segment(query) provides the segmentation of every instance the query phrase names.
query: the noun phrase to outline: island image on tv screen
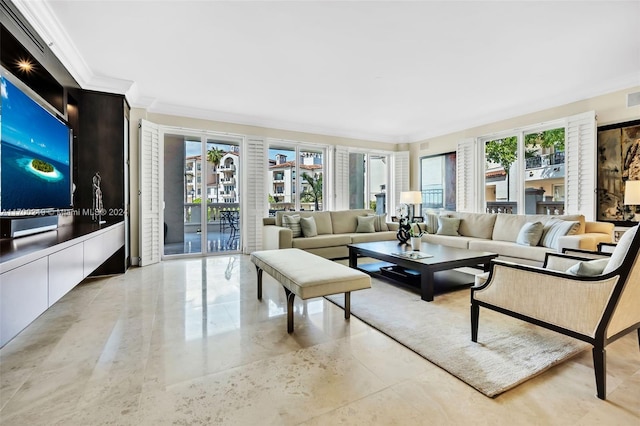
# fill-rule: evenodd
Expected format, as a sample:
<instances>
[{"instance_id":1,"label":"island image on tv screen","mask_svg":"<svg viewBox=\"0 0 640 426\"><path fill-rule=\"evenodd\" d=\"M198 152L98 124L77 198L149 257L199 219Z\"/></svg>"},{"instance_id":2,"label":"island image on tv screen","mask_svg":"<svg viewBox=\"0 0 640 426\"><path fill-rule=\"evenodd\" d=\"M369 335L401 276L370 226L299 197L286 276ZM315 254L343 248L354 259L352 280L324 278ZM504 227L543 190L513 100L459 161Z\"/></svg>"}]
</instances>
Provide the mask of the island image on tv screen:
<instances>
[{"instance_id":1,"label":"island image on tv screen","mask_svg":"<svg viewBox=\"0 0 640 426\"><path fill-rule=\"evenodd\" d=\"M1 141L0 146L0 211L3 215L24 213L33 214L46 209L71 208L70 129L31 98L5 77L1 75L0 80L1 87L0 130Z\"/></svg>"}]
</instances>

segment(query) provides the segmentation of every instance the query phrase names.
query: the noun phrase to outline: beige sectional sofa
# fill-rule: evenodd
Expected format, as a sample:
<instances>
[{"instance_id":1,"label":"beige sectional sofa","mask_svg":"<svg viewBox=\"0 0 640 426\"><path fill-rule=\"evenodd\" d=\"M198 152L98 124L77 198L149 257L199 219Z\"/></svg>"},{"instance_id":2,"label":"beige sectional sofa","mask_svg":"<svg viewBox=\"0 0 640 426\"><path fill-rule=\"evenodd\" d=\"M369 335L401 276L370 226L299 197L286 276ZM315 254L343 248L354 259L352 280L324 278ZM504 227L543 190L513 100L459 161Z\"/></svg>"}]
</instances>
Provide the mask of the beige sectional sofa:
<instances>
[{"instance_id":1,"label":"beige sectional sofa","mask_svg":"<svg viewBox=\"0 0 640 426\"><path fill-rule=\"evenodd\" d=\"M498 253L501 260L512 261L518 263L541 266L547 252L560 252L564 248L575 248L589 250L596 250L599 242L612 242L614 224L602 222L586 222L584 215L564 215L560 216L546 215L525 215L449 212L444 212L439 215L460 219L458 236L431 234L426 234L421 238L426 242L474 250L487 251ZM553 247L520 245L516 241L519 233L525 223L538 221L545 224L552 219L557 219L569 221L578 221L580 225L576 233L572 235L561 236L557 238L557 245ZM431 217L426 220L432 223L435 218Z\"/></svg>"},{"instance_id":2,"label":"beige sectional sofa","mask_svg":"<svg viewBox=\"0 0 640 426\"><path fill-rule=\"evenodd\" d=\"M276 216L263 219L263 250L289 248L298 248L329 259L348 258L348 251L347 244L363 242L395 240L397 231L356 232L358 225L358 216L367 216L374 215L374 211L366 209L353 209L355 210L332 211L277 211ZM314 217L318 236L308 237L301 236L293 239L292 230L283 226L283 215L300 215L300 217Z\"/></svg>"},{"instance_id":3,"label":"beige sectional sofa","mask_svg":"<svg viewBox=\"0 0 640 426\"><path fill-rule=\"evenodd\" d=\"M547 252L559 252L564 248L575 248L595 251L599 242L612 242L614 224L602 222L586 222L584 215L524 215L452 212L442 212L437 215L460 219L457 236L435 234L436 229L430 229L433 233L423 235L422 239L426 242L467 249L493 252L499 254L500 259L530 265L541 266ZM387 222L388 231L361 233L356 232L358 216L374 215L373 210L357 209L342 211L308 211L294 212L278 211L275 217L263 218L263 249L299 248L329 259L348 258L347 244L374 241L395 240L399 223ZM516 243L519 232L525 223L538 221L545 224L552 219L580 222L576 234L558 237L556 247L535 246L527 246ZM312 237L292 237L292 230L283 226L282 216L295 214L304 217L314 217L319 235ZM422 229L426 229L427 223L420 225ZM431 214L429 219L433 222L434 218Z\"/></svg>"}]
</instances>

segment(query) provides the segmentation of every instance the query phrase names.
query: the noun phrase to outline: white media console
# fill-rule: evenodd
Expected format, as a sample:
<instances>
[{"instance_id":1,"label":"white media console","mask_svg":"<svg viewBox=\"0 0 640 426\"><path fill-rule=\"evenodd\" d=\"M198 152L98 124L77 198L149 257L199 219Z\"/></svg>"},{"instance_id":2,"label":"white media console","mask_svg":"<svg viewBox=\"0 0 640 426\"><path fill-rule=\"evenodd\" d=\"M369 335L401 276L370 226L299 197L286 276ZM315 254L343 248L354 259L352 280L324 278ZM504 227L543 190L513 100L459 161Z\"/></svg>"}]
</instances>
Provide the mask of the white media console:
<instances>
[{"instance_id":1,"label":"white media console","mask_svg":"<svg viewBox=\"0 0 640 426\"><path fill-rule=\"evenodd\" d=\"M110 225L64 225L55 230L35 235L3 241L3 258L0 264L0 348L18 334L34 320L125 245L125 230L124 221Z\"/></svg>"}]
</instances>

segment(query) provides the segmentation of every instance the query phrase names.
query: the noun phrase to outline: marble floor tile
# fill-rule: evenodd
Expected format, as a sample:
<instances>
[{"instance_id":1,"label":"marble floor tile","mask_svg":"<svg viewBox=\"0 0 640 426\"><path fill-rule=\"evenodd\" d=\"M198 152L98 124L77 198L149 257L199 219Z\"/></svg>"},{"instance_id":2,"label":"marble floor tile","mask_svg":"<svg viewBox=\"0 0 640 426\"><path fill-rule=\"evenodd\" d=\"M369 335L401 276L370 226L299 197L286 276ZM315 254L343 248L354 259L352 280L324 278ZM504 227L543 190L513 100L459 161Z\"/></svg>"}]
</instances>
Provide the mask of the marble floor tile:
<instances>
[{"instance_id":1,"label":"marble floor tile","mask_svg":"<svg viewBox=\"0 0 640 426\"><path fill-rule=\"evenodd\" d=\"M585 351L492 400L353 316L347 322L343 310L325 299L294 300L295 333L286 333L286 300L282 286L268 276L264 277L263 300L257 300L255 267L244 254L164 261L144 268L130 268L126 274L85 280L0 350L0 425L156 425L189 424L277 425L463 425L561 424L566 425L640 425L640 352L635 332L613 343L607 349L607 401L595 397L595 382L590 351ZM424 308L437 313L437 305L424 302Z\"/></svg>"}]
</instances>

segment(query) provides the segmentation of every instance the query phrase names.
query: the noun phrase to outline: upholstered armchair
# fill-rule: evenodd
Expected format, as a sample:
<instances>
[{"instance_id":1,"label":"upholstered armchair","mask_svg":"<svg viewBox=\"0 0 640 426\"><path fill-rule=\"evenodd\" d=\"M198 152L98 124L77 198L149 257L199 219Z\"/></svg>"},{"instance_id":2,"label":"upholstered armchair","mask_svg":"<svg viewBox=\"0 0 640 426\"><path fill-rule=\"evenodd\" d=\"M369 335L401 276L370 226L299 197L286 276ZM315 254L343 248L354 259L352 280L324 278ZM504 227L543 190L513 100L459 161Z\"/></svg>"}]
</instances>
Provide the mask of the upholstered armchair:
<instances>
[{"instance_id":1,"label":"upholstered armchair","mask_svg":"<svg viewBox=\"0 0 640 426\"><path fill-rule=\"evenodd\" d=\"M640 263L637 258L640 248L640 234L636 225L625 233L612 253L593 253L583 256L579 253L549 253L542 267L534 267L494 260L485 283L477 283L471 290L471 333L473 342L478 342L479 307L491 309L586 342L592 345L597 394L600 399L606 399L606 345L636 329L640 343Z\"/></svg>"}]
</instances>

